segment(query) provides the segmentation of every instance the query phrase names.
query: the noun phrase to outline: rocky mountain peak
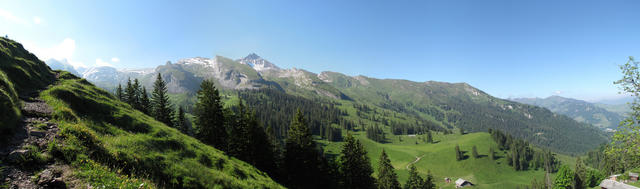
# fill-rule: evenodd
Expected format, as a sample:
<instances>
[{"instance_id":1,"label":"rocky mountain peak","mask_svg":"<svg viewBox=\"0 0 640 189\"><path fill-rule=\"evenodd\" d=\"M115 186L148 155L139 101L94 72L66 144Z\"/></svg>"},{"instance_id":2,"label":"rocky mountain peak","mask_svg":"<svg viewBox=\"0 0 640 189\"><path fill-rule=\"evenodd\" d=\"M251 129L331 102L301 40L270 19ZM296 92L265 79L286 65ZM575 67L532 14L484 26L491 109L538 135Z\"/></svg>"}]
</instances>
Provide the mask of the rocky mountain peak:
<instances>
[{"instance_id":1,"label":"rocky mountain peak","mask_svg":"<svg viewBox=\"0 0 640 189\"><path fill-rule=\"evenodd\" d=\"M239 60L237 60L239 63L248 65L255 69L257 71L275 70L279 70L281 69L274 64L266 60L254 53L250 53L250 54L243 58Z\"/></svg>"}]
</instances>

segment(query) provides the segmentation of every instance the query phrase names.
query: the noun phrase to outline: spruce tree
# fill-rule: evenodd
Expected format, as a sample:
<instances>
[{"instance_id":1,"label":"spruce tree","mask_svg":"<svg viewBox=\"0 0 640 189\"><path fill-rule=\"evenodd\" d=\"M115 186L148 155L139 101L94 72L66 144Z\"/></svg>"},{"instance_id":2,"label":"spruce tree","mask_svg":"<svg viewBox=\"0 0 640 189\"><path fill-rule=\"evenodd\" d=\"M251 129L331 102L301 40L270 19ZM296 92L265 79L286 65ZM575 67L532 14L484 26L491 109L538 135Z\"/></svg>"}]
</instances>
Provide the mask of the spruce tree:
<instances>
[{"instance_id":1,"label":"spruce tree","mask_svg":"<svg viewBox=\"0 0 640 189\"><path fill-rule=\"evenodd\" d=\"M383 148L383 150L379 160L377 184L379 189L399 189L401 188L399 183L397 179L397 176L391 163L386 153Z\"/></svg>"},{"instance_id":2,"label":"spruce tree","mask_svg":"<svg viewBox=\"0 0 640 189\"><path fill-rule=\"evenodd\" d=\"M133 91L133 95L132 106L136 109L140 111L144 110L143 109L141 100L142 98L142 88L140 84L138 78L134 79L134 83L132 85ZM171 126L170 124L169 126Z\"/></svg>"},{"instance_id":3,"label":"spruce tree","mask_svg":"<svg viewBox=\"0 0 640 189\"><path fill-rule=\"evenodd\" d=\"M579 156L576 161L575 170L573 178L573 188L576 189L580 189L585 188L586 173L586 169L581 160Z\"/></svg>"},{"instance_id":4,"label":"spruce tree","mask_svg":"<svg viewBox=\"0 0 640 189\"><path fill-rule=\"evenodd\" d=\"M322 162L318 152L310 130L299 108L292 120L288 131L288 135L285 141L284 166L286 178L286 186L290 188L322 188L327 184L326 180L322 180L325 176L319 168Z\"/></svg>"},{"instance_id":5,"label":"spruce tree","mask_svg":"<svg viewBox=\"0 0 640 189\"><path fill-rule=\"evenodd\" d=\"M150 109L151 105L150 104L150 100L147 92L146 87L142 86L141 93L140 105L141 109L140 111L141 111L146 114L148 114L150 113Z\"/></svg>"},{"instance_id":6,"label":"spruce tree","mask_svg":"<svg viewBox=\"0 0 640 189\"><path fill-rule=\"evenodd\" d=\"M375 183L374 179L371 175L373 172L367 153L362 144L349 133L348 132L341 152L340 161L341 162L340 169L341 175L343 180L342 185L345 188L374 188L373 182Z\"/></svg>"},{"instance_id":7,"label":"spruce tree","mask_svg":"<svg viewBox=\"0 0 640 189\"><path fill-rule=\"evenodd\" d=\"M135 108L134 105L135 99L135 95L136 91L133 87L130 79L128 79L127 84L127 86L125 90L125 102L129 104L130 105Z\"/></svg>"},{"instance_id":8,"label":"spruce tree","mask_svg":"<svg viewBox=\"0 0 640 189\"><path fill-rule=\"evenodd\" d=\"M259 169L271 175L269 176L276 176L277 171L275 161L275 155L273 149L273 145L264 131L264 127L261 127L253 111L245 107L241 101L238 106L238 110L236 113L234 123L232 126L228 143L229 147L229 154L253 165Z\"/></svg>"},{"instance_id":9,"label":"spruce tree","mask_svg":"<svg viewBox=\"0 0 640 189\"><path fill-rule=\"evenodd\" d=\"M200 88L197 92L197 101L194 110L194 114L196 118L195 122L197 127L197 137L203 142L223 151L226 150L227 144L227 131L225 127L225 119L219 94L213 82L209 80L205 80L201 83Z\"/></svg>"},{"instance_id":10,"label":"spruce tree","mask_svg":"<svg viewBox=\"0 0 640 189\"><path fill-rule=\"evenodd\" d=\"M463 159L463 155L461 151L460 152L460 148L459 145L456 145L455 148L456 160L459 161Z\"/></svg>"},{"instance_id":11,"label":"spruce tree","mask_svg":"<svg viewBox=\"0 0 640 189\"><path fill-rule=\"evenodd\" d=\"M118 86L116 90L115 94L118 100L123 101L124 101L124 96L122 86L121 84L118 84Z\"/></svg>"},{"instance_id":12,"label":"spruce tree","mask_svg":"<svg viewBox=\"0 0 640 189\"><path fill-rule=\"evenodd\" d=\"M404 186L404 189L422 189L422 188L424 184L422 179L418 174L418 173L414 164L413 163L410 167L409 173L409 177Z\"/></svg>"},{"instance_id":13,"label":"spruce tree","mask_svg":"<svg viewBox=\"0 0 640 189\"><path fill-rule=\"evenodd\" d=\"M186 124L186 120L184 111L182 107L179 107L177 111L176 110L176 115L174 116L175 120L174 121L174 128L175 128L182 132L182 133L187 134Z\"/></svg>"},{"instance_id":14,"label":"spruce tree","mask_svg":"<svg viewBox=\"0 0 640 189\"><path fill-rule=\"evenodd\" d=\"M166 125L172 126L172 115L173 111L172 111L171 107L167 93L167 89L166 84L162 78L161 74L159 72L154 84L154 88L152 94L151 102L152 108L152 114L155 119L166 124ZM136 100L133 100L134 105ZM135 98L135 94L133 97Z\"/></svg>"},{"instance_id":15,"label":"spruce tree","mask_svg":"<svg viewBox=\"0 0 640 189\"><path fill-rule=\"evenodd\" d=\"M428 171L427 175L423 184L423 189L435 189L436 187L436 186L433 176L432 176L430 171Z\"/></svg>"},{"instance_id":16,"label":"spruce tree","mask_svg":"<svg viewBox=\"0 0 640 189\"><path fill-rule=\"evenodd\" d=\"M474 145L472 148L472 156L477 159L478 157L479 159L479 154L478 154L476 146Z\"/></svg>"},{"instance_id":17,"label":"spruce tree","mask_svg":"<svg viewBox=\"0 0 640 189\"><path fill-rule=\"evenodd\" d=\"M432 135L432 133L429 129L427 132L427 142L430 143L434 143Z\"/></svg>"}]
</instances>

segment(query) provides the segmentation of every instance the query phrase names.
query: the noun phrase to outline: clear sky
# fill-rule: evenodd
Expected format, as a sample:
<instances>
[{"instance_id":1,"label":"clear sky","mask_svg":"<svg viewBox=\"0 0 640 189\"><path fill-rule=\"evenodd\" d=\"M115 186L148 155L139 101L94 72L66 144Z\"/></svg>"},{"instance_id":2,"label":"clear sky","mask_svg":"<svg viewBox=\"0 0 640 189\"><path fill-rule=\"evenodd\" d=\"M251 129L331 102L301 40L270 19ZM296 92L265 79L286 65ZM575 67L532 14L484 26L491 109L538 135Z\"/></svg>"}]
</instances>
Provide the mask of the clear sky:
<instances>
[{"instance_id":1,"label":"clear sky","mask_svg":"<svg viewBox=\"0 0 640 189\"><path fill-rule=\"evenodd\" d=\"M76 66L111 65L118 68L133 68L154 67L166 62L195 56L210 57L217 55L238 59L253 52L284 68L298 67L317 73L324 71L336 71L351 75L364 75L379 78L393 78L422 81L466 82L497 97L546 97L553 94L586 100L596 100L616 97L619 89L611 83L621 77L618 65L625 63L628 56L640 57L640 1L510 1L447 0L443 1L341 1L318 0L302 1L252 1L231 0L227 1L0 1L0 33L21 42L42 59L50 58L67 59Z\"/></svg>"}]
</instances>

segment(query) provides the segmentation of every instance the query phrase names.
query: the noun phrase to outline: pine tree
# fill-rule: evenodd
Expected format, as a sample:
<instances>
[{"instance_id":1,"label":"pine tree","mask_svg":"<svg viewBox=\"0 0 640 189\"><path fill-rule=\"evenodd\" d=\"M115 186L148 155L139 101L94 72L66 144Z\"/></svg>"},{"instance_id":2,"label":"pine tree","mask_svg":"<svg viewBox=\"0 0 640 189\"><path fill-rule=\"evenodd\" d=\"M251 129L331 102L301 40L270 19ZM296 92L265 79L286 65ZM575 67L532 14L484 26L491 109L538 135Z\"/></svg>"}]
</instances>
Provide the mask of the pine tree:
<instances>
[{"instance_id":1,"label":"pine tree","mask_svg":"<svg viewBox=\"0 0 640 189\"><path fill-rule=\"evenodd\" d=\"M167 125L172 126L172 112L171 107L167 93L167 89L166 84L162 78L161 74L159 72L157 78L154 84L154 88L152 94L151 102L152 108L152 114L155 119L166 124ZM135 100L131 101L135 104ZM133 97L135 98L135 94Z\"/></svg>"},{"instance_id":2,"label":"pine tree","mask_svg":"<svg viewBox=\"0 0 640 189\"><path fill-rule=\"evenodd\" d=\"M456 160L459 161L463 159L463 155L461 151L460 152L460 148L459 145L457 145L455 146Z\"/></svg>"},{"instance_id":3,"label":"pine tree","mask_svg":"<svg viewBox=\"0 0 640 189\"><path fill-rule=\"evenodd\" d=\"M287 178L286 182L286 186L290 188L323 188L327 183L327 181L320 179L325 176L319 166L322 164L320 155L316 149L316 145L311 134L311 132L299 108L291 122L285 142L284 165Z\"/></svg>"},{"instance_id":4,"label":"pine tree","mask_svg":"<svg viewBox=\"0 0 640 189\"><path fill-rule=\"evenodd\" d=\"M135 97L135 88L133 88L132 84L130 79L128 79L127 84L127 86L125 90L125 102L134 107Z\"/></svg>"},{"instance_id":5,"label":"pine tree","mask_svg":"<svg viewBox=\"0 0 640 189\"><path fill-rule=\"evenodd\" d=\"M489 157L491 160L495 160L495 155L494 148L492 147L490 147L489 152Z\"/></svg>"},{"instance_id":6,"label":"pine tree","mask_svg":"<svg viewBox=\"0 0 640 189\"><path fill-rule=\"evenodd\" d=\"M218 90L215 87L213 82L209 80L203 80L197 93L197 101L194 110L194 114L196 118L195 122L197 126L197 137L203 142L223 151L226 150L227 144L227 131L225 127L225 119Z\"/></svg>"},{"instance_id":7,"label":"pine tree","mask_svg":"<svg viewBox=\"0 0 640 189\"><path fill-rule=\"evenodd\" d=\"M576 189L581 189L585 188L586 172L586 170L579 156L576 161L575 170L573 178L573 188Z\"/></svg>"},{"instance_id":8,"label":"pine tree","mask_svg":"<svg viewBox=\"0 0 640 189\"><path fill-rule=\"evenodd\" d=\"M432 133L429 129L427 132L427 143L434 143L432 135Z\"/></svg>"},{"instance_id":9,"label":"pine tree","mask_svg":"<svg viewBox=\"0 0 640 189\"><path fill-rule=\"evenodd\" d=\"M239 159L249 163L261 170L268 173L271 176L276 176L277 170L273 145L264 131L264 128L260 126L252 110L246 108L244 104L240 102L235 116L233 116L235 120L232 126L228 143L229 148L228 149L229 154Z\"/></svg>"},{"instance_id":10,"label":"pine tree","mask_svg":"<svg viewBox=\"0 0 640 189\"><path fill-rule=\"evenodd\" d=\"M179 107L177 112L176 110L176 115L173 117L175 118L174 123L174 127L183 133L186 134L188 133L186 126L186 120L184 111L182 107L180 107Z\"/></svg>"},{"instance_id":11,"label":"pine tree","mask_svg":"<svg viewBox=\"0 0 640 189\"><path fill-rule=\"evenodd\" d=\"M348 132L341 153L340 160L341 164L340 169L343 181L342 183L344 188L374 188L373 182L375 183L374 179L371 175L373 172L367 153L362 144L349 133Z\"/></svg>"},{"instance_id":12,"label":"pine tree","mask_svg":"<svg viewBox=\"0 0 640 189\"><path fill-rule=\"evenodd\" d=\"M417 171L415 165L412 164L410 167L409 173L409 177L404 186L404 189L422 189L423 185L424 187L423 179L419 176Z\"/></svg>"},{"instance_id":13,"label":"pine tree","mask_svg":"<svg viewBox=\"0 0 640 189\"><path fill-rule=\"evenodd\" d=\"M428 171L427 175L424 182L423 183L423 189L435 189L436 187L435 182L433 176L432 176L430 171Z\"/></svg>"},{"instance_id":14,"label":"pine tree","mask_svg":"<svg viewBox=\"0 0 640 189\"><path fill-rule=\"evenodd\" d=\"M150 104L150 100L147 92L146 87L143 86L141 90L141 97L140 101L141 111L146 114L149 114L150 109L149 111L151 105Z\"/></svg>"},{"instance_id":15,"label":"pine tree","mask_svg":"<svg viewBox=\"0 0 640 189\"><path fill-rule=\"evenodd\" d=\"M251 155L251 143L249 127L245 113L245 107L241 102L238 107L239 110L235 116L234 122L231 126L228 139L228 153L232 156L247 162Z\"/></svg>"},{"instance_id":16,"label":"pine tree","mask_svg":"<svg viewBox=\"0 0 640 189\"><path fill-rule=\"evenodd\" d=\"M383 148L383 150L379 160L377 184L379 189L399 189L401 188L399 183L397 179L397 176L391 163L386 153Z\"/></svg>"},{"instance_id":17,"label":"pine tree","mask_svg":"<svg viewBox=\"0 0 640 189\"><path fill-rule=\"evenodd\" d=\"M562 165L559 170L554 180L554 189L571 189L573 184L574 177L574 173L573 172L568 166L564 165Z\"/></svg>"},{"instance_id":18,"label":"pine tree","mask_svg":"<svg viewBox=\"0 0 640 189\"><path fill-rule=\"evenodd\" d=\"M121 84L118 84L118 86L116 90L115 94L118 100L123 101L124 101L124 96L122 86Z\"/></svg>"},{"instance_id":19,"label":"pine tree","mask_svg":"<svg viewBox=\"0 0 640 189\"><path fill-rule=\"evenodd\" d=\"M477 150L475 144L472 148L472 156L475 158L479 158L479 153L478 155Z\"/></svg>"},{"instance_id":20,"label":"pine tree","mask_svg":"<svg viewBox=\"0 0 640 189\"><path fill-rule=\"evenodd\" d=\"M142 88L140 84L138 79L136 78L133 83L132 86L134 94L133 95L132 106L136 109L140 111L144 110L143 109L141 100L142 98ZM170 124L169 126L171 126Z\"/></svg>"}]
</instances>

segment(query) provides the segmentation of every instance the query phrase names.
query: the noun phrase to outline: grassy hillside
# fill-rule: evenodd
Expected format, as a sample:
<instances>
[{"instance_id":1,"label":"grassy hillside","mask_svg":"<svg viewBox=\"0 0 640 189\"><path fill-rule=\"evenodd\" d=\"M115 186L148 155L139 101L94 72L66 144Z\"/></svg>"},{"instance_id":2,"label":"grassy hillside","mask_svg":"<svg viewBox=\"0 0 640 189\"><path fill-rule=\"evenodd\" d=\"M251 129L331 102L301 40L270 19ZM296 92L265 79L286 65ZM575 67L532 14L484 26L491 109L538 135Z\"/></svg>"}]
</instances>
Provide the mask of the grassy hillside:
<instances>
[{"instance_id":1,"label":"grassy hillside","mask_svg":"<svg viewBox=\"0 0 640 189\"><path fill-rule=\"evenodd\" d=\"M159 186L193 188L212 188L217 186L227 188L248 188L263 187L276 188L281 187L265 174L246 163L227 156L222 152L204 144L139 112L134 110L128 105L115 99L112 95L94 86L82 79L77 78L67 73L55 85L42 92L42 97L54 110L53 118L59 122L64 140L56 149L67 161L72 162L94 161L104 165L116 167L124 173L146 177L152 180Z\"/></svg>"},{"instance_id":2,"label":"grassy hillside","mask_svg":"<svg viewBox=\"0 0 640 189\"><path fill-rule=\"evenodd\" d=\"M0 36L0 133L7 133L14 128L21 114L19 109L20 103L18 96L28 94L39 88L47 86L54 78L53 72L41 61L34 55L23 48L21 44Z\"/></svg>"},{"instance_id":3,"label":"grassy hillside","mask_svg":"<svg viewBox=\"0 0 640 189\"><path fill-rule=\"evenodd\" d=\"M4 38L0 40L1 53L0 66L0 95L3 111L1 123L16 119L20 115L18 94L43 99L53 110L50 121L60 129L59 134L53 141L49 141L46 149L35 147L28 147L33 153L34 162L49 162L54 161L71 166L75 185L114 188L147 188L151 187L172 188L283 188L264 173L244 162L227 156L222 152L159 122L116 99L109 93L96 87L92 84L67 72L54 72L35 56L23 49L19 43ZM0 126L16 126L21 125L13 123ZM11 112L11 116L6 117L4 112Z\"/></svg>"},{"instance_id":4,"label":"grassy hillside","mask_svg":"<svg viewBox=\"0 0 640 189\"><path fill-rule=\"evenodd\" d=\"M418 157L422 158L415 164L423 179L429 170L434 177L438 187L449 188L455 188L454 183L446 184L444 180L445 176L454 180L461 178L471 181L478 188L514 188L529 185L533 178L540 180L544 179L544 170L516 171L506 164L505 155L503 151L496 151L498 159L494 161L487 156L491 146L498 149L496 144L488 133L473 133L464 135L452 134L448 135L434 134L434 140L438 143L432 144L426 143L422 140L423 136L410 137L406 135L401 136L402 141L396 136L390 137L390 142L384 144L375 142L367 138L365 132L356 132L352 134L362 142L368 152L373 167L377 172L378 164L378 159L383 148L387 152L399 178L400 183L404 184L408 177L408 165ZM319 141L325 148L325 152L332 155L338 155L342 147L342 142L329 142ZM466 151L467 159L460 161L455 161L455 144L460 145L461 151ZM474 144L477 148L478 152L482 157L477 159L471 158L471 149ZM570 165L573 158L561 155L558 159Z\"/></svg>"}]
</instances>

